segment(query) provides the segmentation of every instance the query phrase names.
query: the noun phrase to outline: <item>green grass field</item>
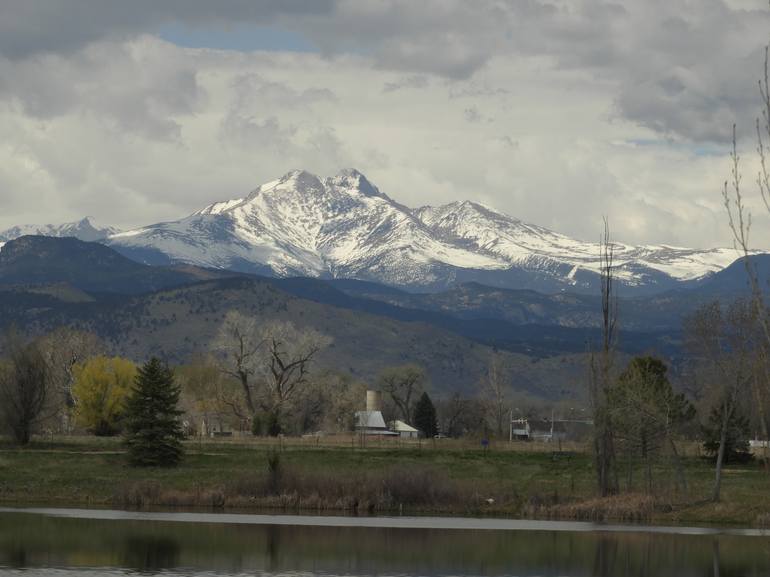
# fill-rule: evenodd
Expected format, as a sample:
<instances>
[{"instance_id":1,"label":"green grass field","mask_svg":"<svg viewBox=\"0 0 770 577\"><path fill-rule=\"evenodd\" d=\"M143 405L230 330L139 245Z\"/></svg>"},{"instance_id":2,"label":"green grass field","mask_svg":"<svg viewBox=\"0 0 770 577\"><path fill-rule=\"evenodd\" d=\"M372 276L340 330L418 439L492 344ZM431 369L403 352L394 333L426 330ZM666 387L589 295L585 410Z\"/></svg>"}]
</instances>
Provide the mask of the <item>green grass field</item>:
<instances>
[{"instance_id":1,"label":"green grass field","mask_svg":"<svg viewBox=\"0 0 770 577\"><path fill-rule=\"evenodd\" d=\"M287 439L280 442L252 439L186 443L186 460L177 468L138 469L127 466L119 439L69 438L36 441L23 450L6 443L0 444L0 501L6 504L23 505L145 507L166 506L273 509L288 511L394 512L644 520L665 523L765 525L770 519L770 476L758 462L725 469L722 503L705 503L713 478L711 463L691 455L685 461L689 487L686 493L676 492L670 463L660 462L655 467L655 499L641 495L638 488L608 501L597 500L590 455L574 446L559 453L550 445L502 443L485 451L478 445L447 440L397 444L372 442L362 449L356 439L314 440ZM269 472L268 453L280 453L277 470Z\"/></svg>"}]
</instances>

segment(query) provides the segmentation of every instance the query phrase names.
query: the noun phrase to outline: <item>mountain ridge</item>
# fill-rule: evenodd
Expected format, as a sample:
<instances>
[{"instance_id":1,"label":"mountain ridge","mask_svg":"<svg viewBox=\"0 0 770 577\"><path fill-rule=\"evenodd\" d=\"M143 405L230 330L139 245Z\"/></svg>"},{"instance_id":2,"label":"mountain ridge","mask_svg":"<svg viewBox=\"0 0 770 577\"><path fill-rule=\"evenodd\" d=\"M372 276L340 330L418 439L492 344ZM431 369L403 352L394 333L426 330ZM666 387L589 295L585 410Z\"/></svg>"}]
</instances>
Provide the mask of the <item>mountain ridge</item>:
<instances>
[{"instance_id":1,"label":"mountain ridge","mask_svg":"<svg viewBox=\"0 0 770 577\"><path fill-rule=\"evenodd\" d=\"M102 240L111 235L120 232L117 228L109 226L101 226L93 221L93 217L87 216L80 220L56 225L51 224L41 225L32 224L15 226L0 232L0 243L4 243L23 236L44 236L60 238L73 237L88 242Z\"/></svg>"},{"instance_id":2,"label":"mountain ridge","mask_svg":"<svg viewBox=\"0 0 770 577\"><path fill-rule=\"evenodd\" d=\"M101 241L132 259L147 264L184 263L202 267L281 277L306 276L322 278L346 278L381 283L414 291L440 291L469 281L500 288L529 289L552 294L567 291L590 293L598 290L600 268L598 243L580 241L518 219L480 203L467 200L412 209L389 197L355 169L347 169L325 179L304 170L295 170L257 187L243 197L212 203L180 219L110 234ZM695 285L733 263L739 255L732 249L690 249L665 245L632 245L614 243L617 280L622 292L646 294Z\"/></svg>"}]
</instances>

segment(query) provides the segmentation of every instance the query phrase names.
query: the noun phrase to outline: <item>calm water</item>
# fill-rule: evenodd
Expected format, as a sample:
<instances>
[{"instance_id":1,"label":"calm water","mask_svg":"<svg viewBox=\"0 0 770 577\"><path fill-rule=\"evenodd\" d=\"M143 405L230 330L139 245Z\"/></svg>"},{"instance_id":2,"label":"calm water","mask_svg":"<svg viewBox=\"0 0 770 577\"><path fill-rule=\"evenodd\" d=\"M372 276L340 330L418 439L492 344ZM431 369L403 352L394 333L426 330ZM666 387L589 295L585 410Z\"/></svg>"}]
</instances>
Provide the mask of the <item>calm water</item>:
<instances>
[{"instance_id":1,"label":"calm water","mask_svg":"<svg viewBox=\"0 0 770 577\"><path fill-rule=\"evenodd\" d=\"M159 513L155 514L68 510L17 511L0 508L0 575L48 576L123 575L343 575L358 576L383 575L468 576L472 575L657 577L720 576L770 576L770 538L757 531L725 532L707 529L667 529L563 523L455 519L353 518Z\"/></svg>"}]
</instances>

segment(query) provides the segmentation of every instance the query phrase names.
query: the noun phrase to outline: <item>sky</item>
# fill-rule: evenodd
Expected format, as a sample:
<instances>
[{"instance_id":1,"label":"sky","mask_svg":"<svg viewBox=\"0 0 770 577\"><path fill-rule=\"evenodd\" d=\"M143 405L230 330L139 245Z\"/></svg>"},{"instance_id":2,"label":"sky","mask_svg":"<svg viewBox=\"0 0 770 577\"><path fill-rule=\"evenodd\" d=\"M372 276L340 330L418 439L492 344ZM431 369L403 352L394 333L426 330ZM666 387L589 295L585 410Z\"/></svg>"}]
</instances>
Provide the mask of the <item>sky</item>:
<instances>
[{"instance_id":1,"label":"sky","mask_svg":"<svg viewBox=\"0 0 770 577\"><path fill-rule=\"evenodd\" d=\"M90 214L101 224L127 228L180 218L214 201L243 196L259 185L300 167L325 177L353 166L388 195L409 207L474 199L526 221L586 240L598 240L605 214L618 241L641 244L669 244L702 248L732 244L720 190L730 174L731 127L736 123L744 193L753 214L751 245L770 249L770 219L756 189L756 118L762 114L759 90L766 44L770 39L770 8L766 0L412 0L0 0L0 230L19 224L68 222Z\"/></svg>"}]
</instances>

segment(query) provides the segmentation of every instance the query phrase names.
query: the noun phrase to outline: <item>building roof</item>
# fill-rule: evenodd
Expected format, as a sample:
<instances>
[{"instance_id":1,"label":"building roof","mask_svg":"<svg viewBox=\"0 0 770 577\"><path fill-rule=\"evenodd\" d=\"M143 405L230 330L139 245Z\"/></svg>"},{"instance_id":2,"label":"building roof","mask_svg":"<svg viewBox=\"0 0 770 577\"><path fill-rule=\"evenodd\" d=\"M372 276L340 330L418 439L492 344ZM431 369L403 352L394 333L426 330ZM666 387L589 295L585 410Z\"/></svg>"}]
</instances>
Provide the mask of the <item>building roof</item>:
<instances>
[{"instance_id":1,"label":"building roof","mask_svg":"<svg viewBox=\"0 0 770 577\"><path fill-rule=\"evenodd\" d=\"M356 419L356 428L363 429L376 429L387 430L387 428L383 417L381 411L359 411L355 413Z\"/></svg>"},{"instance_id":2,"label":"building roof","mask_svg":"<svg viewBox=\"0 0 770 577\"><path fill-rule=\"evenodd\" d=\"M417 429L404 422L400 420L395 420L392 425L392 429L397 432L411 432L415 433L419 432Z\"/></svg>"}]
</instances>

